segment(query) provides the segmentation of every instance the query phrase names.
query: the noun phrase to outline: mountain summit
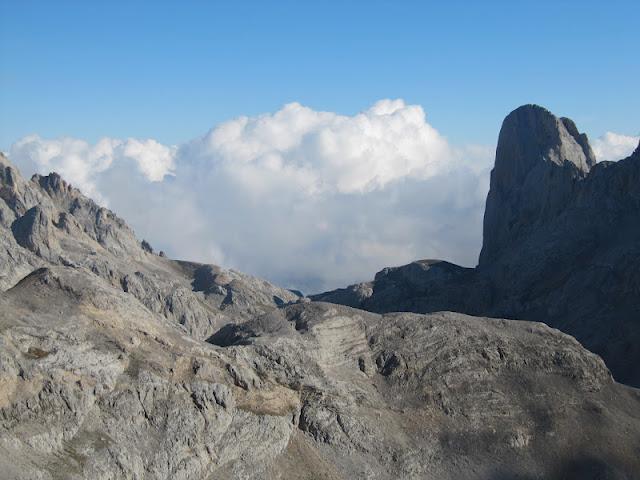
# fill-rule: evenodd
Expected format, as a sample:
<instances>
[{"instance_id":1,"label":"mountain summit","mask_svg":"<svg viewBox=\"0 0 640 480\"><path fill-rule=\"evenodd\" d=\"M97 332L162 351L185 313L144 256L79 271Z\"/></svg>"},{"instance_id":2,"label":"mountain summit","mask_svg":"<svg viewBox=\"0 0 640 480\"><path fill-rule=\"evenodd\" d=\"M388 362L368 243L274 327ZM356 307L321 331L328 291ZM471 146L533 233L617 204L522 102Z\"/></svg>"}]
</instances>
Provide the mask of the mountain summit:
<instances>
[{"instance_id":1,"label":"mountain summit","mask_svg":"<svg viewBox=\"0 0 640 480\"><path fill-rule=\"evenodd\" d=\"M486 204L484 223L484 241L479 261L481 265L491 262L506 248L513 244L546 217L556 214L564 208L571 197L576 179L583 179L597 162L585 134L580 134L572 120L565 118L558 118L542 107L535 105L525 105L511 112L504 120L499 136L494 169L491 174L490 189Z\"/></svg>"}]
</instances>

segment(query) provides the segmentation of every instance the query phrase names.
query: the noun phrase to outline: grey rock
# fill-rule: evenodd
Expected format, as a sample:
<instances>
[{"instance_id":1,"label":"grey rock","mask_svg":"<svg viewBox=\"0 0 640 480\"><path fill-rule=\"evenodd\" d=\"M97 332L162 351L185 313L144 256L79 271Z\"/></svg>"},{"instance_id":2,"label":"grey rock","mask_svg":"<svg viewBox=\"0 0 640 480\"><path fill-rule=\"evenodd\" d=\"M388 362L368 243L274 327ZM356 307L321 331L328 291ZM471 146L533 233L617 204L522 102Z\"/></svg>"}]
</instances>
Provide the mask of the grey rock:
<instances>
[{"instance_id":1,"label":"grey rock","mask_svg":"<svg viewBox=\"0 0 640 480\"><path fill-rule=\"evenodd\" d=\"M230 358L195 341L165 317L151 313L133 297L115 288L100 278L81 269L55 267L37 270L0 297L0 375L3 387L0 397L0 470L5 478L203 478L227 470L232 478L245 478L248 471L258 479L267 462L284 448L293 427L289 416L261 416L236 408L232 382L224 366Z\"/></svg>"},{"instance_id":2,"label":"grey rock","mask_svg":"<svg viewBox=\"0 0 640 480\"><path fill-rule=\"evenodd\" d=\"M466 268L442 260L420 260L401 267L388 267L377 273L373 282L358 284L346 288L311 296L313 300L330 302L381 313L396 311L433 312L446 310L463 312L471 314L479 314L488 306L491 292L489 285L478 278L474 269ZM472 283L475 288L469 288Z\"/></svg>"},{"instance_id":3,"label":"grey rock","mask_svg":"<svg viewBox=\"0 0 640 480\"><path fill-rule=\"evenodd\" d=\"M614 408L607 392L618 389L622 396L616 406L627 412L614 414L634 419L638 392L614 383L601 359L583 349L574 339L542 324L477 318L453 313L375 315L344 307L317 303L293 305L231 328L234 340L226 349L251 357L260 378L275 378L277 382L301 393L297 427L343 479L368 475L377 478L494 478L504 474L510 478L561 478L574 464L596 463L603 472L631 472L614 459L618 454L609 441L618 443L619 425L604 426L589 448L576 439L592 436L591 422L601 423L590 416L604 406ZM629 437L632 443L639 441L638 431Z\"/></svg>"},{"instance_id":4,"label":"grey rock","mask_svg":"<svg viewBox=\"0 0 640 480\"><path fill-rule=\"evenodd\" d=\"M58 247L52 223L47 214L40 206L36 205L28 210L24 215L16 219L13 223L11 229L16 240L19 245L31 251L40 257L51 259L56 259L55 253Z\"/></svg>"},{"instance_id":5,"label":"grey rock","mask_svg":"<svg viewBox=\"0 0 640 480\"><path fill-rule=\"evenodd\" d=\"M55 209L60 212L72 214L82 229L85 235L96 242L104 248L117 255L138 256L142 246L126 223L109 210L98 205L62 179L57 173L52 173L46 176L34 175L31 180L29 187L38 189L49 197Z\"/></svg>"},{"instance_id":6,"label":"grey rock","mask_svg":"<svg viewBox=\"0 0 640 480\"><path fill-rule=\"evenodd\" d=\"M39 269L0 296L0 470L6 478L116 478L189 479L212 478L252 479L341 478L410 478L469 479L506 476L530 478L573 478L565 472L595 465L597 474L630 479L640 466L635 453L640 446L639 394L634 390L615 383L601 359L585 350L572 338L542 324L477 318L452 313L379 315L336 305L313 302L279 308L237 325L226 348L196 341L165 316L151 312L135 298L88 271L66 266Z\"/></svg>"},{"instance_id":7,"label":"grey rock","mask_svg":"<svg viewBox=\"0 0 640 480\"><path fill-rule=\"evenodd\" d=\"M150 244L146 240L142 240L141 245L142 248L145 252L153 254L153 249Z\"/></svg>"},{"instance_id":8,"label":"grey rock","mask_svg":"<svg viewBox=\"0 0 640 480\"><path fill-rule=\"evenodd\" d=\"M585 177L596 161L585 135L579 135L574 123L568 119L559 119L544 108L534 105L526 105L513 111L505 118L499 136L494 169L491 174L490 189L487 200L484 221L484 241L479 262L481 266L492 262L503 250L512 246L524 235L528 234L536 228L538 223L562 210L570 200L577 180Z\"/></svg>"}]
</instances>

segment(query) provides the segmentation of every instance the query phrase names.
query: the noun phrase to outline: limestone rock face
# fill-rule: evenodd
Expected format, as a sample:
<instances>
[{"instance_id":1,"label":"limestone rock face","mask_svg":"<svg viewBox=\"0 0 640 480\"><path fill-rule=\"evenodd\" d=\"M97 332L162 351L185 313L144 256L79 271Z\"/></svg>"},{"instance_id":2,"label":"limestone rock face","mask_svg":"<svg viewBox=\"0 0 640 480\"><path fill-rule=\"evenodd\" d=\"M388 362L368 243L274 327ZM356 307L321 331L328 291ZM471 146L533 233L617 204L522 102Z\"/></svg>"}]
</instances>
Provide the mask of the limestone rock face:
<instances>
[{"instance_id":1,"label":"limestone rock face","mask_svg":"<svg viewBox=\"0 0 640 480\"><path fill-rule=\"evenodd\" d=\"M574 193L574 186L577 179L584 178L595 163L595 157L584 134L579 134L575 124L567 118L558 118L545 109L535 105L525 105L513 111L505 118L499 135L495 165L491 175L490 191L487 199L484 222L484 241L479 263L484 265L494 260L502 251L515 245L521 237L536 229L537 225L562 211Z\"/></svg>"},{"instance_id":2,"label":"limestone rock face","mask_svg":"<svg viewBox=\"0 0 640 480\"><path fill-rule=\"evenodd\" d=\"M73 215L74 219L80 227L84 234L103 247L116 255L139 256L143 245L136 239L135 235L125 222L109 210L98 205L92 200L84 196L81 192L65 182L58 174L54 172L46 176L34 175L30 182L50 198L56 210Z\"/></svg>"},{"instance_id":3,"label":"limestone rock face","mask_svg":"<svg viewBox=\"0 0 640 480\"><path fill-rule=\"evenodd\" d=\"M53 226L45 210L37 205L28 210L24 215L16 219L12 225L12 231L16 241L19 245L31 251L37 255L44 258L54 259L57 245Z\"/></svg>"},{"instance_id":4,"label":"limestone rock face","mask_svg":"<svg viewBox=\"0 0 640 480\"><path fill-rule=\"evenodd\" d=\"M229 371L232 367L244 372L244 363L193 339L176 323L147 309L135 298L85 270L68 267L52 267L37 270L0 296L0 450L0 468L2 479L104 479L123 478L202 479L213 475L217 478L264 478L265 471L276 456L285 449L293 430L292 413L296 409L295 394L276 414L262 415L254 413L241 402L252 393L236 387ZM272 387L264 382L263 390L267 395Z\"/></svg>"},{"instance_id":5,"label":"limestone rock face","mask_svg":"<svg viewBox=\"0 0 640 480\"><path fill-rule=\"evenodd\" d=\"M446 265L446 276L431 268L424 268L425 261L381 271L369 285L366 297L356 295L357 288L351 287L314 296L318 300L340 303L377 312L408 311L423 313L445 310L497 317L542 321L574 336L590 350L601 355L618 380L640 387L640 147L629 157L616 162L596 163L587 139L569 119L556 117L541 106L527 105L517 109L506 117L500 133L485 213L483 246L477 269L465 269L440 261L426 261L428 265Z\"/></svg>"},{"instance_id":6,"label":"limestone rock face","mask_svg":"<svg viewBox=\"0 0 640 480\"><path fill-rule=\"evenodd\" d=\"M466 268L441 260L420 260L401 267L388 267L377 273L373 282L358 284L342 289L311 296L314 300L341 304L380 313L398 311L423 312L433 312L446 310L477 314L489 307L491 292L490 286L479 278L474 269ZM469 285L474 285L473 290Z\"/></svg>"}]
</instances>

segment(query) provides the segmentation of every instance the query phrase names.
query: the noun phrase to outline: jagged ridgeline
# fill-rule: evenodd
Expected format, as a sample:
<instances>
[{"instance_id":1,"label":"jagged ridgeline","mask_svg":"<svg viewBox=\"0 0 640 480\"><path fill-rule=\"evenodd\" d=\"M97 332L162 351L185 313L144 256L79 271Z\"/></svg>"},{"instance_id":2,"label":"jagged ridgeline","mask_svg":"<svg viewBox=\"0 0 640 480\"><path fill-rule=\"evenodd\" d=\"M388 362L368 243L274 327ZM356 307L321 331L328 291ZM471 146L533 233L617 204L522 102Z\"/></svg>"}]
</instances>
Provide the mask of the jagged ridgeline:
<instances>
[{"instance_id":1,"label":"jagged ridgeline","mask_svg":"<svg viewBox=\"0 0 640 480\"><path fill-rule=\"evenodd\" d=\"M0 479L432 479L637 478L640 470L640 396L637 390L615 382L603 360L569 336L542 323L473 317L459 313L385 313L393 311L433 312L441 310L542 321L571 333L604 358L619 380L638 382L639 153L617 163L596 163L585 136L568 119L558 119L540 107L524 106L509 115L502 128L486 211L484 245L478 269L466 269L443 261L424 261L381 271L374 281L316 297L353 307L313 301L259 279L220 267L173 260L154 252L151 244L138 239L122 219L91 201L54 174L24 179L3 155L0 162Z\"/></svg>"}]
</instances>

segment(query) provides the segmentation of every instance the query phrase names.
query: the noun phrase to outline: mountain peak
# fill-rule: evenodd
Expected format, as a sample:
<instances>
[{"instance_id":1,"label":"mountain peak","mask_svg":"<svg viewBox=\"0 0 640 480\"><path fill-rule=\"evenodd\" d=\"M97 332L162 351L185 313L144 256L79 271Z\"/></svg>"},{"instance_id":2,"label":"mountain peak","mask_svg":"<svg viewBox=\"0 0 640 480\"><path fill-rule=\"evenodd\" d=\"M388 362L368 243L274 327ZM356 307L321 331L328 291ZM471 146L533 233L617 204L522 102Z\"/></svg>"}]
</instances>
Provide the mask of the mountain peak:
<instances>
[{"instance_id":1,"label":"mountain peak","mask_svg":"<svg viewBox=\"0 0 640 480\"><path fill-rule=\"evenodd\" d=\"M566 162L573 164L581 172L586 173L596 162L595 157L585 134L581 134L572 120L565 117L559 118L543 107L533 104L528 104L517 108L508 115L503 122L498 141L495 169L497 173L515 175L514 180L522 180L529 170L541 161L551 162L561 166Z\"/></svg>"},{"instance_id":2,"label":"mountain peak","mask_svg":"<svg viewBox=\"0 0 640 480\"><path fill-rule=\"evenodd\" d=\"M584 178L595 164L596 160L586 135L579 132L574 122L566 117L559 118L543 107L529 103L516 109L506 116L501 128L497 147L495 165L491 175L490 191L487 200L484 222L484 242L479 264L485 264L495 259L506 246L516 241L523 232L533 227L538 220L555 214L562 209L573 188L575 179Z\"/></svg>"},{"instance_id":3,"label":"mountain peak","mask_svg":"<svg viewBox=\"0 0 640 480\"><path fill-rule=\"evenodd\" d=\"M51 172L50 174L45 176L38 174L34 174L31 178L32 181L40 186L40 188L52 197L63 195L73 192L73 187L69 184L56 172Z\"/></svg>"}]
</instances>

